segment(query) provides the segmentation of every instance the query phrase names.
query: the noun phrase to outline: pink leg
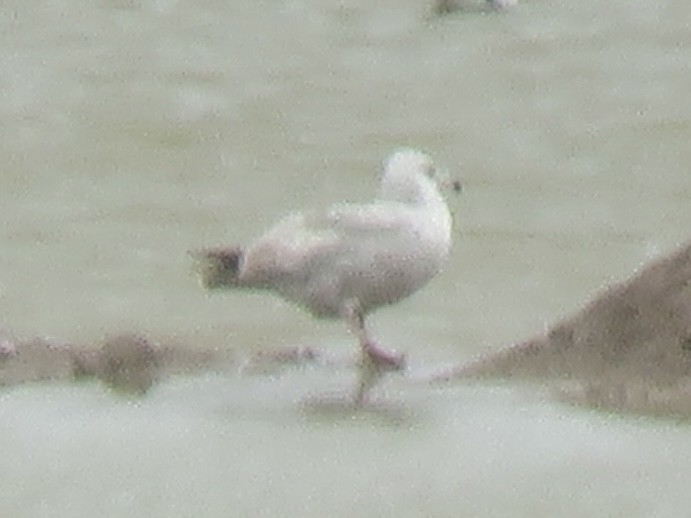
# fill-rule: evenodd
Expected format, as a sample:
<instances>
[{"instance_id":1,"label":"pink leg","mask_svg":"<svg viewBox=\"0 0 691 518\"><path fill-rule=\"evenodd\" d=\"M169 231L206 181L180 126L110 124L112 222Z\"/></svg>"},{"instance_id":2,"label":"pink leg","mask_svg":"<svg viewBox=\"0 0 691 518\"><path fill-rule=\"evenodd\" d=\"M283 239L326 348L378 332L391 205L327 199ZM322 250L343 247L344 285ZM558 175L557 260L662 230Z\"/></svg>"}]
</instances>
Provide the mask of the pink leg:
<instances>
[{"instance_id":1,"label":"pink leg","mask_svg":"<svg viewBox=\"0 0 691 518\"><path fill-rule=\"evenodd\" d=\"M357 304L353 303L346 306L345 313L345 319L350 329L358 338L360 344L361 356L358 365L360 373L355 399L356 404L360 405L365 402L368 392L386 372L399 371L405 369L405 355L396 354L385 350L378 346L368 337L364 321L364 317Z\"/></svg>"},{"instance_id":2,"label":"pink leg","mask_svg":"<svg viewBox=\"0 0 691 518\"><path fill-rule=\"evenodd\" d=\"M402 354L398 354L381 348L371 341L365 343L364 352L367 356L370 362L377 366L381 371L397 371L405 369L405 356Z\"/></svg>"}]
</instances>

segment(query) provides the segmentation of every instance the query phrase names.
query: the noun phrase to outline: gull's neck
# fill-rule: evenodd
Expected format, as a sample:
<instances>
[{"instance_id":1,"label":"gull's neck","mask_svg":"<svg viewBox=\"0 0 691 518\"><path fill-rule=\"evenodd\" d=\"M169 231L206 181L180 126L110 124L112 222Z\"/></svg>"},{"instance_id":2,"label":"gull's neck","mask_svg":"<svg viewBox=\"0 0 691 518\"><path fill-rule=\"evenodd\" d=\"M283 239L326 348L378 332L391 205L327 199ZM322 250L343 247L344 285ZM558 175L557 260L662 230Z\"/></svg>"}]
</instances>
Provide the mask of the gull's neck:
<instances>
[{"instance_id":1,"label":"gull's neck","mask_svg":"<svg viewBox=\"0 0 691 518\"><path fill-rule=\"evenodd\" d=\"M379 193L379 198L384 200L395 201L419 207L445 205L445 202L436 185L433 180L423 175L409 175L407 176L401 176L391 179L385 178L381 185Z\"/></svg>"},{"instance_id":2,"label":"gull's neck","mask_svg":"<svg viewBox=\"0 0 691 518\"><path fill-rule=\"evenodd\" d=\"M407 208L411 209L412 222L417 236L424 241L425 245L433 256L439 259L447 256L451 245L451 230L452 224L451 215L446 201L438 189L436 182L424 175L408 175L385 179L380 186L379 199L401 204Z\"/></svg>"}]
</instances>

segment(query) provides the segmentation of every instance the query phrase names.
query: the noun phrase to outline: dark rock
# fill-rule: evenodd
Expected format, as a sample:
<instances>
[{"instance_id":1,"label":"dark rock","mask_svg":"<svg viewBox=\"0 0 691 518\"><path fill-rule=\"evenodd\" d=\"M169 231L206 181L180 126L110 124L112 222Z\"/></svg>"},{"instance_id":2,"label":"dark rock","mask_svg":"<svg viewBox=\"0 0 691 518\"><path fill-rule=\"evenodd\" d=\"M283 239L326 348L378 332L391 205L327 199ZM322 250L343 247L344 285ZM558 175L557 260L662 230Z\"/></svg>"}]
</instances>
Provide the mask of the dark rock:
<instances>
[{"instance_id":1,"label":"dark rock","mask_svg":"<svg viewBox=\"0 0 691 518\"><path fill-rule=\"evenodd\" d=\"M147 339L135 334L124 334L106 340L102 346L94 367L96 367L96 376L114 389L129 393L142 394L149 390L159 376L159 368L160 359L157 350Z\"/></svg>"}]
</instances>

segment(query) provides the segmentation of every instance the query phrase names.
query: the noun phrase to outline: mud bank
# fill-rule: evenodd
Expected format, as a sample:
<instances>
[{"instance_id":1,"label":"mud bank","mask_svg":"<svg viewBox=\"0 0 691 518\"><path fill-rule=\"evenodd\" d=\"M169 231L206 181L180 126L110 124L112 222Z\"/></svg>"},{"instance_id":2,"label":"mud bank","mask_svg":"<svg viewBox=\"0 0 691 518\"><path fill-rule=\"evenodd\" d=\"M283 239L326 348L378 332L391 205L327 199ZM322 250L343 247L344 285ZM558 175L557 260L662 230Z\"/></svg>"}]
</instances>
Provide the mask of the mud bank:
<instances>
[{"instance_id":1,"label":"mud bank","mask_svg":"<svg viewBox=\"0 0 691 518\"><path fill-rule=\"evenodd\" d=\"M124 334L108 338L97 346L83 346L67 344L58 344L41 338L17 342L7 338L2 339L4 346L0 356L0 387L33 382L73 382L97 380L118 391L134 394L144 394L157 382L172 375L191 374L208 371L225 371L233 368L234 360L231 353L217 350L196 350L183 344L157 344L137 334Z\"/></svg>"},{"instance_id":2,"label":"mud bank","mask_svg":"<svg viewBox=\"0 0 691 518\"><path fill-rule=\"evenodd\" d=\"M508 379L550 383L560 396L572 402L602 408L639 413L691 417L691 272L691 242L644 267L631 278L605 290L581 310L550 327L544 334L457 368L437 378L439 380Z\"/></svg>"},{"instance_id":3,"label":"mud bank","mask_svg":"<svg viewBox=\"0 0 691 518\"><path fill-rule=\"evenodd\" d=\"M118 335L107 338L97 345L58 344L49 340L38 338L27 341L19 341L6 337L0 338L0 389L20 384L45 382L64 383L97 381L115 391L131 395L143 395L157 383L174 376L187 376L206 373L257 375L275 375L287 368L319 363L327 368L351 367L343 362L327 361L324 355L313 348L298 346L266 350L241 358L230 348L202 349L192 344L155 342L139 334L130 333Z\"/></svg>"}]
</instances>

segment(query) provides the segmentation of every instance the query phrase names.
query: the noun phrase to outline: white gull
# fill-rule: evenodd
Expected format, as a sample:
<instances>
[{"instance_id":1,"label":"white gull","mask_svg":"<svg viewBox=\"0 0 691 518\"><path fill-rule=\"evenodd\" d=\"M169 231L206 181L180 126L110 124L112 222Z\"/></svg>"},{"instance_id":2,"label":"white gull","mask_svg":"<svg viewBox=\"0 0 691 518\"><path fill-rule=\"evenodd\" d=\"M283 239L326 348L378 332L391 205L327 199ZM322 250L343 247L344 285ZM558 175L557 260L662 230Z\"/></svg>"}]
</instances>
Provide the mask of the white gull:
<instances>
[{"instance_id":1,"label":"white gull","mask_svg":"<svg viewBox=\"0 0 691 518\"><path fill-rule=\"evenodd\" d=\"M208 289L227 289L242 288L272 291L304 308L317 318L342 318L358 339L361 353L360 374L355 400L362 404L367 393L384 371L404 369L404 357L383 351L370 339L365 324L366 315L379 307L395 303L417 291L439 272L450 251L452 219L447 205L439 189L439 175L430 157L419 151L405 148L392 154L385 163L377 197L370 203L339 203L325 210L290 214L246 247L207 249L196 254L202 285ZM461 190L459 182L451 182L455 191Z\"/></svg>"}]
</instances>

